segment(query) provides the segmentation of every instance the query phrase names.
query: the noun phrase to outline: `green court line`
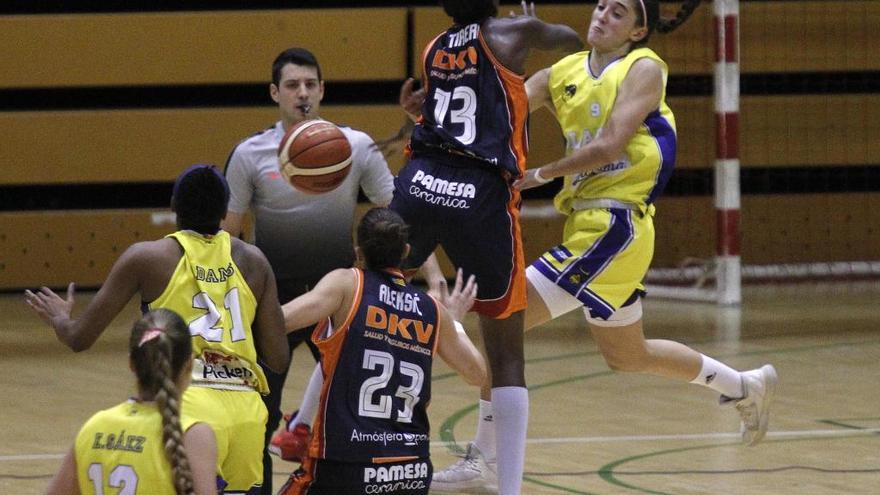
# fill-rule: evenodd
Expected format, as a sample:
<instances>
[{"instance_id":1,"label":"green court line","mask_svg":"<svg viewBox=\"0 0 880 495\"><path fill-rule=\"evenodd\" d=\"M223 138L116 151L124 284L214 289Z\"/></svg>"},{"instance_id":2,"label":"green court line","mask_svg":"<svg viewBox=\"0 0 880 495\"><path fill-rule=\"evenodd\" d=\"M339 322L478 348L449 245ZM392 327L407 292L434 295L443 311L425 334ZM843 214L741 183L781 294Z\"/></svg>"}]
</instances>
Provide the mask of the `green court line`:
<instances>
[{"instance_id":1,"label":"green court line","mask_svg":"<svg viewBox=\"0 0 880 495\"><path fill-rule=\"evenodd\" d=\"M523 476L523 480L538 485L559 490L568 493L576 494L581 495L598 495L597 493L591 492L582 491L554 484L541 480L527 476Z\"/></svg>"},{"instance_id":2,"label":"green court line","mask_svg":"<svg viewBox=\"0 0 880 495\"><path fill-rule=\"evenodd\" d=\"M819 344L779 349L769 349L741 352L717 356L722 359L736 357L802 352L811 350L858 346L859 345L879 345L880 341L869 342L846 342L830 344ZM458 410L448 417L441 425L439 434L441 441L447 442L449 451L455 455L464 456L465 450L456 441L454 434L454 427L464 416L480 407L478 402ZM592 373L553 381L528 387L529 392L558 385L615 374L610 370ZM589 352L569 353L525 360L526 364L537 362L562 360L577 357L583 357L599 355L598 351ZM574 489L539 481L533 478L524 476L524 481L534 483L572 493L586 493ZM436 381L456 376L454 372L436 376L432 381ZM663 492L647 491L638 487L631 487L633 489L656 495L671 495ZM708 446L690 447L682 450L728 445L726 444ZM647 454L626 459L635 459L656 454ZM603 469L609 466L617 466L614 462L606 465ZM613 468L608 474L613 478ZM621 486L630 487L621 482ZM667 452L672 452L680 449L674 449ZM796 441L796 439L787 440L783 441ZM851 428L852 426L840 425ZM718 341L706 341L712 343Z\"/></svg>"},{"instance_id":3,"label":"green court line","mask_svg":"<svg viewBox=\"0 0 880 495\"><path fill-rule=\"evenodd\" d=\"M880 417L849 417L845 418L834 418L834 420L839 421L880 421ZM824 420L819 420L822 421Z\"/></svg>"},{"instance_id":4,"label":"green court line","mask_svg":"<svg viewBox=\"0 0 880 495\"><path fill-rule=\"evenodd\" d=\"M453 431L455 426L461 418L478 408L479 403L474 403L454 413L441 424L439 436L442 441L448 442L447 448L453 455L464 456L466 452L465 448L461 447L455 440Z\"/></svg>"},{"instance_id":5,"label":"green court line","mask_svg":"<svg viewBox=\"0 0 880 495\"><path fill-rule=\"evenodd\" d=\"M876 421L880 420L880 417L866 417L864 418L847 418L825 419L821 419L817 420L817 422L849 429L861 430L866 429L863 427L843 422L845 421Z\"/></svg>"},{"instance_id":6,"label":"green court line","mask_svg":"<svg viewBox=\"0 0 880 495\"><path fill-rule=\"evenodd\" d=\"M646 493L656 495L675 495L670 493L656 491L629 484L617 479L613 471L617 467L625 463L650 457L672 453L676 453L700 449L738 445L740 442L729 442L722 444L714 444L670 449L649 453L632 456L609 463L599 468L599 476L608 483L613 485Z\"/></svg>"},{"instance_id":7,"label":"green court line","mask_svg":"<svg viewBox=\"0 0 880 495\"><path fill-rule=\"evenodd\" d=\"M727 447L733 446L740 447L740 442L724 442L726 443L704 445L669 449L643 454L628 457L612 462L600 467L599 472L600 477L610 484L644 493L655 495L676 495L664 492L660 492L626 483L619 479L615 476L614 469L626 463L651 457L674 453L696 450ZM815 437L813 438L801 438L767 439L762 443L776 443L806 441L847 439L852 437L839 437L835 438L821 437Z\"/></svg>"},{"instance_id":8,"label":"green court line","mask_svg":"<svg viewBox=\"0 0 880 495\"><path fill-rule=\"evenodd\" d=\"M826 420L818 420L819 423L827 424L833 426L838 426L847 429L851 429L860 430L864 429L864 428L853 425L848 424L832 420Z\"/></svg>"}]
</instances>

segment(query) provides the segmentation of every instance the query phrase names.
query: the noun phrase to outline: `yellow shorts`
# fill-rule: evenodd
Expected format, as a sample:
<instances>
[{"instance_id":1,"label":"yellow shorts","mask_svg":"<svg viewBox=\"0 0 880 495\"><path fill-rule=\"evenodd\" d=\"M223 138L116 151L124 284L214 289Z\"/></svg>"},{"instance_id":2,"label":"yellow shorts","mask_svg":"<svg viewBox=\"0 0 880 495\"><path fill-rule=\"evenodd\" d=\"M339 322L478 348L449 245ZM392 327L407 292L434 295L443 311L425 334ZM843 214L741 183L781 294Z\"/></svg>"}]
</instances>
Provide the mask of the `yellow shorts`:
<instances>
[{"instance_id":1,"label":"yellow shorts","mask_svg":"<svg viewBox=\"0 0 880 495\"><path fill-rule=\"evenodd\" d=\"M564 228L563 243L552 248L540 256L531 266L550 281L572 295L581 302L593 318L607 319L619 308L636 300L644 291L643 280L653 257L654 245L654 230L652 215L620 208L592 208L573 212L569 215Z\"/></svg>"},{"instance_id":2,"label":"yellow shorts","mask_svg":"<svg viewBox=\"0 0 880 495\"><path fill-rule=\"evenodd\" d=\"M183 424L199 421L209 424L214 431L217 443L218 465L218 474L226 483L226 493L235 492L245 493L254 488L262 485L263 471L262 460L267 410L258 391L236 391L222 390L190 385L183 394L181 412Z\"/></svg>"}]
</instances>

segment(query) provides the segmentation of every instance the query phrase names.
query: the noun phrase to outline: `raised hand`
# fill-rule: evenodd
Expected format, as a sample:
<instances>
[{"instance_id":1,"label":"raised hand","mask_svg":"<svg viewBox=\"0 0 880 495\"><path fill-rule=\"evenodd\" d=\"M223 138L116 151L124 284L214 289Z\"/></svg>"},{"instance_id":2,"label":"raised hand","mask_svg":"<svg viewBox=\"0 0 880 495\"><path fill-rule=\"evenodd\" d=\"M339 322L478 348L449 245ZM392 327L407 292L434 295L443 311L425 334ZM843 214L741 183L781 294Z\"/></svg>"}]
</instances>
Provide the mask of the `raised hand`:
<instances>
[{"instance_id":1,"label":"raised hand","mask_svg":"<svg viewBox=\"0 0 880 495\"><path fill-rule=\"evenodd\" d=\"M521 1L522 14L517 14L512 10L508 13L512 17L519 15L529 16L533 17L537 17L535 8L535 4L533 1L528 3L524 0Z\"/></svg>"},{"instance_id":2,"label":"raised hand","mask_svg":"<svg viewBox=\"0 0 880 495\"><path fill-rule=\"evenodd\" d=\"M63 299L50 289L46 287L41 287L38 292L25 291L25 301L38 315L42 320L51 326L55 327L56 322L60 320L69 319L74 305L74 301L75 287L74 283L70 283L67 289L66 299Z\"/></svg>"},{"instance_id":3,"label":"raised hand","mask_svg":"<svg viewBox=\"0 0 880 495\"><path fill-rule=\"evenodd\" d=\"M421 88L417 90L414 89L416 80L412 78L407 78L401 88L399 96L399 103L414 122L421 114L421 109L425 99L425 88Z\"/></svg>"},{"instance_id":4,"label":"raised hand","mask_svg":"<svg viewBox=\"0 0 880 495\"><path fill-rule=\"evenodd\" d=\"M439 300L446 308L454 320L461 321L465 315L472 307L476 298L478 288L474 275L470 275L466 283L463 280L463 271L459 268L457 271L455 284L452 291L447 292L445 285L445 281L441 281L441 287Z\"/></svg>"}]
</instances>

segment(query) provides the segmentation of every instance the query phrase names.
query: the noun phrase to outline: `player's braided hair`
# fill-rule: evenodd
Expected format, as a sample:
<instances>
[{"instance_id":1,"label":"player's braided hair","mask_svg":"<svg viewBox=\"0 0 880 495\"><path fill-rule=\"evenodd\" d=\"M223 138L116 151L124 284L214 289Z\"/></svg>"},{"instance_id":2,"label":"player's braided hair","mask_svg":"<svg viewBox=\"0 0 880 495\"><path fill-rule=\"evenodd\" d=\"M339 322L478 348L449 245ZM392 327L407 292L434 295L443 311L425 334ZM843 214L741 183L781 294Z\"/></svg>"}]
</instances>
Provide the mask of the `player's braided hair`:
<instances>
[{"instance_id":1,"label":"player's braided hair","mask_svg":"<svg viewBox=\"0 0 880 495\"><path fill-rule=\"evenodd\" d=\"M498 10L494 0L441 0L442 6L447 15L451 16L456 24L468 24L480 22L490 17L497 15Z\"/></svg>"},{"instance_id":2,"label":"player's braided hair","mask_svg":"<svg viewBox=\"0 0 880 495\"><path fill-rule=\"evenodd\" d=\"M409 233L409 227L396 212L387 208L373 208L365 214L358 226L357 233L357 242L365 258L366 268L373 270L380 270L386 268L399 266L404 254Z\"/></svg>"},{"instance_id":3,"label":"player's braided hair","mask_svg":"<svg viewBox=\"0 0 880 495\"><path fill-rule=\"evenodd\" d=\"M229 199L229 188L224 176L213 165L199 164L190 167L180 174L174 184L172 195L172 206L177 215L180 228L190 229L203 234L216 234L219 229L220 222L225 216Z\"/></svg>"},{"instance_id":4,"label":"player's braided hair","mask_svg":"<svg viewBox=\"0 0 880 495\"><path fill-rule=\"evenodd\" d=\"M662 34L666 34L675 30L688 19L699 5L702 0L685 0L674 17L670 18L664 18L660 16L659 0L642 0L643 4L637 0L633 0L636 16L636 26L646 26L648 29L646 36L633 45L640 45L646 44L652 32L656 31ZM644 6L645 12L642 12L642 5ZM647 17L647 22L645 22L645 14Z\"/></svg>"},{"instance_id":5,"label":"player's braided hair","mask_svg":"<svg viewBox=\"0 0 880 495\"><path fill-rule=\"evenodd\" d=\"M180 422L180 394L175 383L191 358L192 348L191 339L186 323L175 313L165 309L157 309L146 314L134 325L130 339L130 355L138 381L140 392L145 397L154 397L162 417L163 435L163 446L170 463L176 491L179 495L188 495L194 493L193 478L189 462L183 446L183 435Z\"/></svg>"}]
</instances>

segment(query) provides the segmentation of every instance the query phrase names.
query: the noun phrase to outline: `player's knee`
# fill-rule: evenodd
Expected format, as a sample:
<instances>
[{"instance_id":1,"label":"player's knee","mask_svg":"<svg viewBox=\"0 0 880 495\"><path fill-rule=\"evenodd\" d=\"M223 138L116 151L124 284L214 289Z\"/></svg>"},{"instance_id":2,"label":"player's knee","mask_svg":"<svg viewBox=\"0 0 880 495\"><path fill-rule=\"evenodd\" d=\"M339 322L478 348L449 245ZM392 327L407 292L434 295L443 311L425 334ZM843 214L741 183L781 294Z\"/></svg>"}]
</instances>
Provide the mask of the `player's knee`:
<instances>
[{"instance_id":1,"label":"player's knee","mask_svg":"<svg viewBox=\"0 0 880 495\"><path fill-rule=\"evenodd\" d=\"M524 373L524 360L517 358L512 358L507 360L495 360L490 362L490 367L492 376L516 376Z\"/></svg>"},{"instance_id":2,"label":"player's knee","mask_svg":"<svg viewBox=\"0 0 880 495\"><path fill-rule=\"evenodd\" d=\"M492 387L515 386L525 386L524 361L516 359L510 359L512 360L495 362L491 367L491 373Z\"/></svg>"},{"instance_id":3,"label":"player's knee","mask_svg":"<svg viewBox=\"0 0 880 495\"><path fill-rule=\"evenodd\" d=\"M615 332L627 332L621 327L628 327L639 322L642 317L642 306L640 300L636 299L634 303L620 308L606 319L597 318L591 315L589 309L584 308L584 313L587 321L594 331L594 336L599 342L599 348L609 368L616 372L638 373L647 371L650 364L650 357L644 345L639 345L623 335L616 336Z\"/></svg>"},{"instance_id":4,"label":"player's knee","mask_svg":"<svg viewBox=\"0 0 880 495\"><path fill-rule=\"evenodd\" d=\"M592 316L589 309L585 307L584 314L587 321L591 326L606 328L616 328L625 327L636 324L642 319L643 313L642 305L640 299L636 299L633 303L618 309L606 319L599 318Z\"/></svg>"},{"instance_id":5,"label":"player's knee","mask_svg":"<svg viewBox=\"0 0 880 495\"><path fill-rule=\"evenodd\" d=\"M603 351L603 356L607 365L612 371L620 373L639 373L644 372L647 368L647 360L640 355L634 355L627 352Z\"/></svg>"}]
</instances>

